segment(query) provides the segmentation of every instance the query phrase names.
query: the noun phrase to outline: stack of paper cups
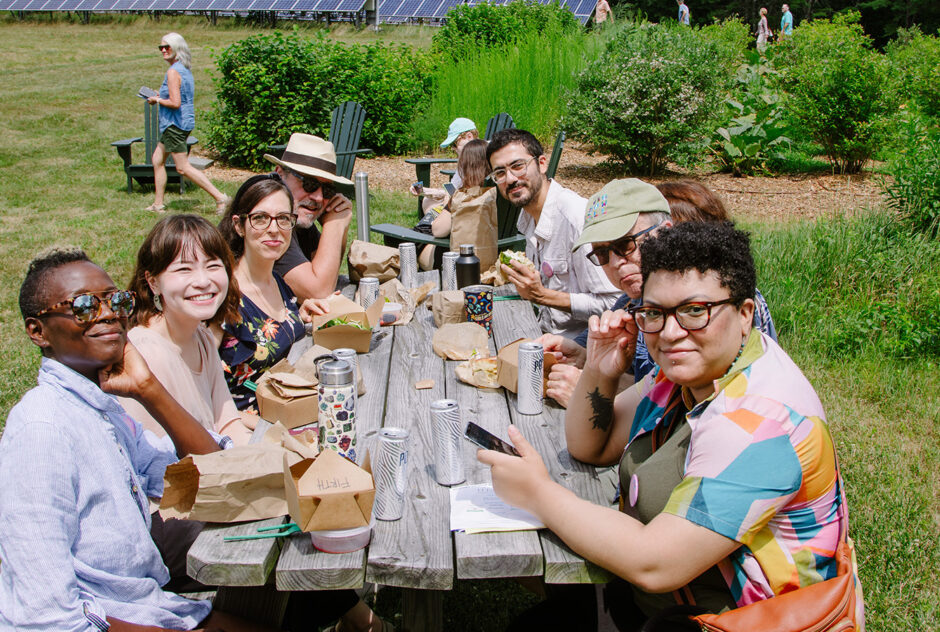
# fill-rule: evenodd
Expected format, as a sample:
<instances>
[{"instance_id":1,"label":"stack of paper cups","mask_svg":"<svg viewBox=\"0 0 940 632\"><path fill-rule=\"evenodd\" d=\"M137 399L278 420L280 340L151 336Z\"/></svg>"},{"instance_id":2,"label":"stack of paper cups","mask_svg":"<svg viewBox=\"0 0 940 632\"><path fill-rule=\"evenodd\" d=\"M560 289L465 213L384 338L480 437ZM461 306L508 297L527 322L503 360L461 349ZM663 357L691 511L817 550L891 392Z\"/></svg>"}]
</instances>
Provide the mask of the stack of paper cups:
<instances>
[{"instance_id":1,"label":"stack of paper cups","mask_svg":"<svg viewBox=\"0 0 940 632\"><path fill-rule=\"evenodd\" d=\"M400 272L399 279L405 288L414 288L417 284L417 269L416 246L414 242L404 242L399 245L400 265Z\"/></svg>"},{"instance_id":2,"label":"stack of paper cups","mask_svg":"<svg viewBox=\"0 0 940 632\"><path fill-rule=\"evenodd\" d=\"M448 251L443 254L441 275L442 275L441 289L444 291L451 290L457 290L456 269L456 262L459 256L459 252Z\"/></svg>"}]
</instances>

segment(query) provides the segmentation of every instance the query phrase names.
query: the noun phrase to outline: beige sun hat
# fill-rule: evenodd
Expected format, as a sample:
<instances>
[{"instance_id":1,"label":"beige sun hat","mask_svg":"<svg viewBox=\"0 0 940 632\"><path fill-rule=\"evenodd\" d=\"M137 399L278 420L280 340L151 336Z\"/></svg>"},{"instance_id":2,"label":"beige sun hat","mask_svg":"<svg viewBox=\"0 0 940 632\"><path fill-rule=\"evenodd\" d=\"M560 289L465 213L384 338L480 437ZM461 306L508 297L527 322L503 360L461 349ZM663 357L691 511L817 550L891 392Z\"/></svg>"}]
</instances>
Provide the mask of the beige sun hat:
<instances>
[{"instance_id":1,"label":"beige sun hat","mask_svg":"<svg viewBox=\"0 0 940 632\"><path fill-rule=\"evenodd\" d=\"M280 159L270 154L263 155L265 159L279 166L306 175L327 179L335 182L350 185L354 183L350 180L336 175L336 156L333 144L319 137L309 134L293 133Z\"/></svg>"}]
</instances>

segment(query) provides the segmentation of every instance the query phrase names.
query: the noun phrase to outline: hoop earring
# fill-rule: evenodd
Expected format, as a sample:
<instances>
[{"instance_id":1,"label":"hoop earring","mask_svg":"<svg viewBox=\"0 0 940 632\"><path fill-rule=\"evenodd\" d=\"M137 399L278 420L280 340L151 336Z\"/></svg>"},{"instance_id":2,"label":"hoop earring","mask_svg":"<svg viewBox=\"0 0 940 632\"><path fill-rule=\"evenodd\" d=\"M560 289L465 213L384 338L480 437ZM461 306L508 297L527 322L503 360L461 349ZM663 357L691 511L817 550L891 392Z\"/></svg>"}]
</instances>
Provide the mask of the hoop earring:
<instances>
[{"instance_id":1,"label":"hoop earring","mask_svg":"<svg viewBox=\"0 0 940 632\"><path fill-rule=\"evenodd\" d=\"M158 312L162 312L163 311L163 307L161 299L159 294L155 294L153 298L153 302L154 306Z\"/></svg>"}]
</instances>

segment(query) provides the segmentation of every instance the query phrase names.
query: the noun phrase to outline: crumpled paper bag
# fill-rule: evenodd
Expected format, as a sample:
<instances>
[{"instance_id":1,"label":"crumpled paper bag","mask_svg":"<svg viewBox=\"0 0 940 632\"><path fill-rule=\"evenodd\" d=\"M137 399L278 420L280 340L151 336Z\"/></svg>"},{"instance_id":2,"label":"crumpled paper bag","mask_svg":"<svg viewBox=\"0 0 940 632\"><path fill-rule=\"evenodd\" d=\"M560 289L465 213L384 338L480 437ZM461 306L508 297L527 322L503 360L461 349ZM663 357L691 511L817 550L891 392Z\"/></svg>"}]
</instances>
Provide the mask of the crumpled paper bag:
<instances>
[{"instance_id":1,"label":"crumpled paper bag","mask_svg":"<svg viewBox=\"0 0 940 632\"><path fill-rule=\"evenodd\" d=\"M358 240L354 240L351 245L347 257L349 275L350 281L357 282L363 277L369 276L378 278L380 282L389 280L398 276L400 266L398 249L391 247Z\"/></svg>"},{"instance_id":2,"label":"crumpled paper bag","mask_svg":"<svg viewBox=\"0 0 940 632\"><path fill-rule=\"evenodd\" d=\"M273 436L258 444L237 447L202 455L190 455L167 467L164 480L164 493L160 503L160 513L162 517L225 523L264 519L286 515L288 511L284 485L283 472L285 458L292 464L317 456L317 449L309 444L309 439L293 438L284 426L277 424L267 431ZM280 443L275 439L279 432Z\"/></svg>"},{"instance_id":3,"label":"crumpled paper bag","mask_svg":"<svg viewBox=\"0 0 940 632\"><path fill-rule=\"evenodd\" d=\"M439 328L434 334L432 340L432 348L437 355L447 360L466 360L472 357L485 357L489 356L488 334L482 326L476 323L463 322L446 324Z\"/></svg>"},{"instance_id":4,"label":"crumpled paper bag","mask_svg":"<svg viewBox=\"0 0 940 632\"><path fill-rule=\"evenodd\" d=\"M449 323L459 323L467 321L464 300L464 293L459 290L448 290L434 293L431 297L431 308L435 324L438 328Z\"/></svg>"},{"instance_id":5,"label":"crumpled paper bag","mask_svg":"<svg viewBox=\"0 0 940 632\"><path fill-rule=\"evenodd\" d=\"M496 262L487 270L482 273L480 283L497 287L507 284L509 282L508 278L504 275L500 267L500 260L497 258Z\"/></svg>"},{"instance_id":6,"label":"crumpled paper bag","mask_svg":"<svg viewBox=\"0 0 940 632\"><path fill-rule=\"evenodd\" d=\"M497 358L493 357L485 357L481 358L472 358L455 366L455 373L460 380L466 383L479 388L497 388L500 386L497 378Z\"/></svg>"},{"instance_id":7,"label":"crumpled paper bag","mask_svg":"<svg viewBox=\"0 0 940 632\"><path fill-rule=\"evenodd\" d=\"M416 288L408 289L396 278L383 283L379 289L380 297L391 302L399 303L402 307L400 318L390 325L403 325L410 322L418 305L423 301L434 288L435 284L430 281Z\"/></svg>"}]
</instances>

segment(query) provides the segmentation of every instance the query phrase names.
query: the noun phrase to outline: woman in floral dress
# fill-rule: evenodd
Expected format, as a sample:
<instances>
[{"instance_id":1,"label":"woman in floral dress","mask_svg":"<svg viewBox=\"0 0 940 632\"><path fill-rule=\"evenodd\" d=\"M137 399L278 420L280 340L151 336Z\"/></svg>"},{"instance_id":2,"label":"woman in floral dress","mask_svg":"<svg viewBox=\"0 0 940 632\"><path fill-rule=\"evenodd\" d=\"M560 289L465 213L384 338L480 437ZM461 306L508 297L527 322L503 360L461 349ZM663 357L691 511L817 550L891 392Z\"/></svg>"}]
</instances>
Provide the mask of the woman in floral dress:
<instances>
[{"instance_id":1,"label":"woman in floral dress","mask_svg":"<svg viewBox=\"0 0 940 632\"><path fill-rule=\"evenodd\" d=\"M239 411L256 407L254 392L246 382L256 383L261 374L286 356L292 344L305 335L304 323L310 321L312 315L326 313L329 308L325 299L309 299L301 304L284 280L273 270L274 264L288 248L297 218L291 192L275 173L252 177L241 186L219 226L237 259L235 274L241 294L239 310L242 322L222 324L223 335L219 349L229 389Z\"/></svg>"}]
</instances>

